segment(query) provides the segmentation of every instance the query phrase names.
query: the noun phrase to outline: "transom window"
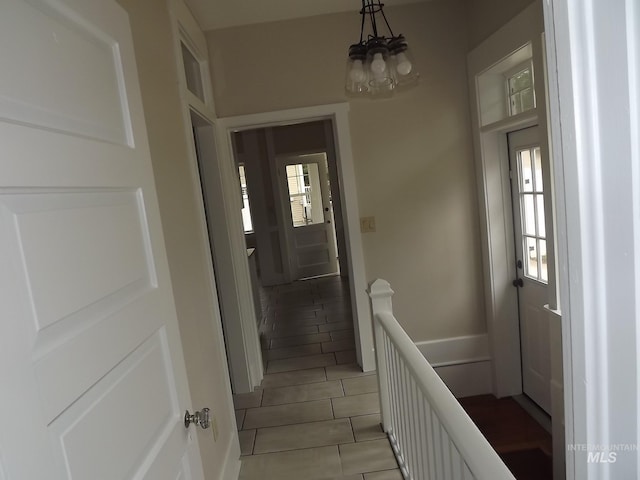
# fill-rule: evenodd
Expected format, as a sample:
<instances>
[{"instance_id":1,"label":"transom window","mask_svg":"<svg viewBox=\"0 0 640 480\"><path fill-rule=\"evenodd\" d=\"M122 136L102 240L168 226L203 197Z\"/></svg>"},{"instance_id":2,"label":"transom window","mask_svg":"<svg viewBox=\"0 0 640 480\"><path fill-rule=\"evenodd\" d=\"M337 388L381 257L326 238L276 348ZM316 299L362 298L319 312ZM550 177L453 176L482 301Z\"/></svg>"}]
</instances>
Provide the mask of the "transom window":
<instances>
[{"instance_id":1,"label":"transom window","mask_svg":"<svg viewBox=\"0 0 640 480\"><path fill-rule=\"evenodd\" d=\"M506 77L509 111L510 116L516 115L535 108L536 104L534 88L534 80L532 66L530 62L509 72Z\"/></svg>"},{"instance_id":2,"label":"transom window","mask_svg":"<svg viewBox=\"0 0 640 480\"><path fill-rule=\"evenodd\" d=\"M519 190L522 231L524 272L527 277L547 284L548 279L547 264L547 250L544 205L543 179L540 149L538 146L517 151Z\"/></svg>"},{"instance_id":3,"label":"transom window","mask_svg":"<svg viewBox=\"0 0 640 480\"><path fill-rule=\"evenodd\" d=\"M181 47L183 64L187 86L188 90L202 101L205 102L204 88L201 65L189 48L181 41Z\"/></svg>"}]
</instances>

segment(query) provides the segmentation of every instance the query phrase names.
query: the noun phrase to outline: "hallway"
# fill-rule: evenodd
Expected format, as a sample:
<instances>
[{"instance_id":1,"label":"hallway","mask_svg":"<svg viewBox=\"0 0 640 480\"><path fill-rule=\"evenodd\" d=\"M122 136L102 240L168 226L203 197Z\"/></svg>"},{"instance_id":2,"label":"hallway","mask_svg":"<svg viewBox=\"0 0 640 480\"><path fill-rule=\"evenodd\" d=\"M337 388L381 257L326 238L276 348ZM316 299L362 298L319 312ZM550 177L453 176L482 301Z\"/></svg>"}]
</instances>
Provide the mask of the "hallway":
<instances>
[{"instance_id":1,"label":"hallway","mask_svg":"<svg viewBox=\"0 0 640 480\"><path fill-rule=\"evenodd\" d=\"M354 337L348 282L336 276L303 281L268 289L268 331L262 338L267 369L262 386L253 393L234 396L242 455L241 480L335 479L348 480L402 480L401 475L385 434L380 430L379 405L375 372L362 373L355 362Z\"/></svg>"}]
</instances>

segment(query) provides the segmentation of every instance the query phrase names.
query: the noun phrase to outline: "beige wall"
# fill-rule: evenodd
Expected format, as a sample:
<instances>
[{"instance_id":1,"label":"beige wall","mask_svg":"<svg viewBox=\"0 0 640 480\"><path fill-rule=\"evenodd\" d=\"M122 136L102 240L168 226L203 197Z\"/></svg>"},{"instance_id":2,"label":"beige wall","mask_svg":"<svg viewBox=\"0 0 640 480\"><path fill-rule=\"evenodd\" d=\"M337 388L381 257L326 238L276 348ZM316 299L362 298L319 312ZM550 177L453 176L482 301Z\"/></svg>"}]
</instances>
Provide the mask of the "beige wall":
<instances>
[{"instance_id":1,"label":"beige wall","mask_svg":"<svg viewBox=\"0 0 640 480\"><path fill-rule=\"evenodd\" d=\"M206 478L219 479L225 456L232 440L233 424L225 354L221 347L220 329L214 327L212 320L212 295L208 287L208 276L205 251L208 247L203 241L200 230L196 195L193 189L188 162L188 153L178 88L177 68L173 53L170 18L165 3L154 0L118 0L129 13L132 28L155 179L158 193L164 233L192 400L194 408L210 407L217 417L220 435L216 443L211 430L198 430L200 447Z\"/></svg>"},{"instance_id":2,"label":"beige wall","mask_svg":"<svg viewBox=\"0 0 640 480\"><path fill-rule=\"evenodd\" d=\"M532 3L535 0L464 0L467 11L467 19L468 39L469 51L474 48Z\"/></svg>"},{"instance_id":3,"label":"beige wall","mask_svg":"<svg viewBox=\"0 0 640 480\"><path fill-rule=\"evenodd\" d=\"M422 83L416 88L389 100L351 100L350 120L361 216L375 216L377 232L362 234L368 280L383 277L390 281L396 293L394 301L396 315L415 341L485 332L479 232L466 77L467 37L463 4L454 0L436 1L386 9L387 17L398 32L406 35L422 75ZM359 37L359 15L355 12L212 31L207 33L217 113L220 117L345 101L344 82L347 47Z\"/></svg>"}]
</instances>

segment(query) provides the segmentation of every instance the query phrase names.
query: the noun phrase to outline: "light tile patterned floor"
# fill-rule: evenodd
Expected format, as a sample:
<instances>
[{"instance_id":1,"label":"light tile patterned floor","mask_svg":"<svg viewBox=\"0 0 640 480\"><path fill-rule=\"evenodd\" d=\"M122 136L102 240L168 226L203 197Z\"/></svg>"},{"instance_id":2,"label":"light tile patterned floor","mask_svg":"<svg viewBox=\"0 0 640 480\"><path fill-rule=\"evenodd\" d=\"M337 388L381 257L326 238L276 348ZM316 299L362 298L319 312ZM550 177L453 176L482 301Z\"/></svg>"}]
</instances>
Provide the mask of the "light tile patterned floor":
<instances>
[{"instance_id":1,"label":"light tile patterned floor","mask_svg":"<svg viewBox=\"0 0 640 480\"><path fill-rule=\"evenodd\" d=\"M380 428L376 374L363 373L355 363L354 338L347 281L337 277L328 277L275 287L268 291L268 327L263 339L267 372L261 387L253 393L234 396L242 454L241 480L403 480L386 437Z\"/></svg>"}]
</instances>

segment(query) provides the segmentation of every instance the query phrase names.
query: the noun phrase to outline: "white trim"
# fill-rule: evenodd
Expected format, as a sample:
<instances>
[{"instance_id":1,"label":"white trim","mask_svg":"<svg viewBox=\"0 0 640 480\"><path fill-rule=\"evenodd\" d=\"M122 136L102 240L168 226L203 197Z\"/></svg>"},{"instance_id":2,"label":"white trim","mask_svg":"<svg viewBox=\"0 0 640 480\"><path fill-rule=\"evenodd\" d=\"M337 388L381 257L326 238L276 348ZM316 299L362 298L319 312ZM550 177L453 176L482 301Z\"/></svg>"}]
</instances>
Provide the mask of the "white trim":
<instances>
[{"instance_id":1,"label":"white trim","mask_svg":"<svg viewBox=\"0 0 640 480\"><path fill-rule=\"evenodd\" d=\"M170 13L173 19L172 25L176 50L176 57L179 63L178 70L182 80L184 80L184 69L182 61L181 40L194 56L200 65L202 82L203 86L205 103L211 112L215 111L214 104L212 86L210 75L208 51L206 38L193 15L183 0L167 0ZM187 91L185 82L184 87L180 89Z\"/></svg>"},{"instance_id":2,"label":"white trim","mask_svg":"<svg viewBox=\"0 0 640 480\"><path fill-rule=\"evenodd\" d=\"M550 97L555 165L558 204L558 233L560 287L562 302L566 440L568 444L603 445L622 443L638 444L639 430L638 420L640 393L638 345L640 341L639 309L640 239L640 211L638 207L638 192L640 188L638 118L640 111L637 93L640 64L637 47L640 24L637 2L630 0L620 2L556 0L544 4L547 32L548 74L553 93ZM589 463L587 451L567 451L567 479L593 480L600 479L637 478L639 461L638 452L619 453L615 463Z\"/></svg>"},{"instance_id":3,"label":"white trim","mask_svg":"<svg viewBox=\"0 0 640 480\"><path fill-rule=\"evenodd\" d=\"M180 0L168 0L168 9L171 20L174 45L174 54L180 87L180 98L182 105L183 125L190 157L189 166L193 194L199 220L199 234L203 245L209 246L210 242L197 157L192 139L193 137L191 115L193 111L212 126L210 127L215 131L215 114L213 110L213 96L209 74L206 40L186 5ZM226 367L226 351L227 347L222 329L221 311L216 284L211 248L204 248L207 277L207 288L210 293L209 311L212 324L219 343L211 346L220 353L219 357L221 366L226 373L227 381L218 387L224 388L228 407L226 411L221 410L219 405L216 415L225 415L232 419L228 445L223 457L222 480L237 480L240 472L240 447L230 383L230 373ZM206 104L187 90L182 59L181 35L187 35L190 42L198 47L196 58L201 62ZM251 384L249 369L245 368L247 372L247 383ZM245 366L249 361L245 355L243 362Z\"/></svg>"},{"instance_id":4,"label":"white trim","mask_svg":"<svg viewBox=\"0 0 640 480\"><path fill-rule=\"evenodd\" d=\"M354 324L356 336L359 340L356 344L356 351L358 362L364 371L375 370L375 361L371 315L366 291L367 287L359 221L359 212L348 115L349 104L341 103L224 118L218 120L220 163L229 165L234 163L231 139L231 132L236 131L330 119L333 125L340 182L340 193L343 200L343 209L349 268L350 287Z\"/></svg>"},{"instance_id":5,"label":"white trim","mask_svg":"<svg viewBox=\"0 0 640 480\"><path fill-rule=\"evenodd\" d=\"M418 342L415 344L433 368L442 366L455 365L466 363L472 363L489 360L491 359L489 345L489 338L488 334L475 335L446 338L437 340Z\"/></svg>"},{"instance_id":6,"label":"white trim","mask_svg":"<svg viewBox=\"0 0 640 480\"><path fill-rule=\"evenodd\" d=\"M489 360L436 367L434 369L439 376L456 398L461 398L482 395L487 395L492 393L492 362Z\"/></svg>"},{"instance_id":7,"label":"white trim","mask_svg":"<svg viewBox=\"0 0 640 480\"><path fill-rule=\"evenodd\" d=\"M486 334L447 338L437 340L418 342L416 346L457 398L476 395L488 394L492 392L492 371L489 343L489 336Z\"/></svg>"},{"instance_id":8,"label":"white trim","mask_svg":"<svg viewBox=\"0 0 640 480\"><path fill-rule=\"evenodd\" d=\"M215 179L223 178L222 168L217 158L215 140L217 136L216 119L210 103L205 104L188 90L182 61L181 36L186 33L203 51L196 52L202 67L205 98L212 98L206 63L206 41L188 10L180 0L168 0L174 39L174 48L183 112L183 122L190 159L189 163L195 203L198 207L200 233L205 246L211 244L204 205L204 198L197 156L193 142L192 113L198 116L211 127L213 145L206 145L210 150L211 164L203 167L209 167L209 182L213 187L209 193L219 197L225 208L215 212L217 216L215 234L221 250L228 250L227 244L235 245L232 235L228 211L233 207L227 206L220 184L224 183ZM255 319L256 315L252 300L250 275L246 250L243 250L243 258L220 254L216 264L226 282L220 290L225 319L233 328L227 328L226 345L220 345L227 353L229 360L229 372L236 393L248 393L261 383L263 372L261 349ZM205 249L209 283L208 288L212 295L211 318L220 339L224 338L221 325L220 308L211 249ZM242 225L240 208L236 213ZM244 236L240 244L244 245Z\"/></svg>"},{"instance_id":9,"label":"white trim","mask_svg":"<svg viewBox=\"0 0 640 480\"><path fill-rule=\"evenodd\" d=\"M481 234L485 287L485 305L493 372L493 393L499 397L522 394L522 380L517 293L511 284L516 275L515 266L513 223L506 132L538 124L544 131L546 127L545 96L542 78L542 43L540 34L543 28L540 2L534 2L517 16L470 53L468 57L468 66L470 101L473 109L472 122L479 201ZM513 53L521 52L525 45L530 45L536 80L535 84L537 105L536 109L515 116L502 119L484 127L480 125L481 114L480 109L478 76L507 58ZM540 140L543 157L547 150L546 137ZM547 224L547 230L552 233L552 228ZM550 259L554 253L547 251Z\"/></svg>"}]
</instances>

